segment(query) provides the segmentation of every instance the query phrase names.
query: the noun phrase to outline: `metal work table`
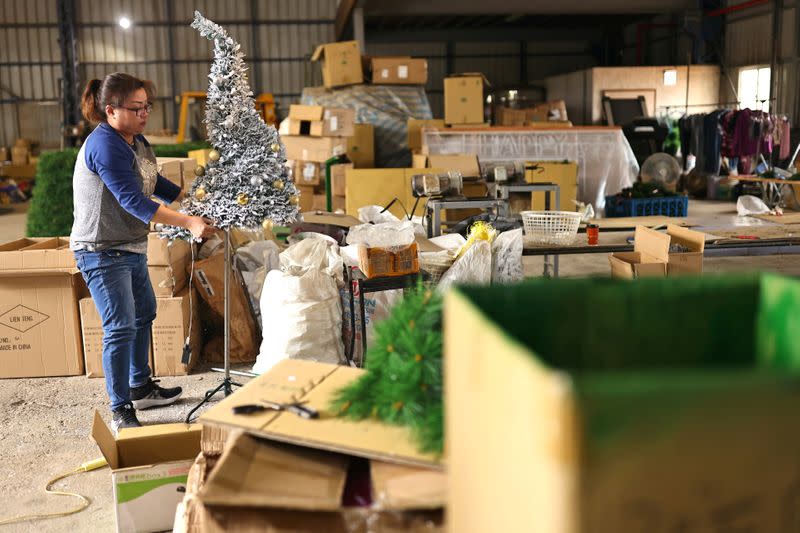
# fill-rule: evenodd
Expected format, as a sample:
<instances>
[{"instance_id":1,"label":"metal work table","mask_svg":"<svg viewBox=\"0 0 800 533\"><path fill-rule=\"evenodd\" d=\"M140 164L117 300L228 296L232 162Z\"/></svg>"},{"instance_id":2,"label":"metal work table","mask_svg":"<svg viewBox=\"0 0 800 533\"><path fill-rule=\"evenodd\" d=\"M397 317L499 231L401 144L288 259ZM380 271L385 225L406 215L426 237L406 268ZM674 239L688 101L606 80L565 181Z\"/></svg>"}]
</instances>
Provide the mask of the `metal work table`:
<instances>
[{"instance_id":1,"label":"metal work table","mask_svg":"<svg viewBox=\"0 0 800 533\"><path fill-rule=\"evenodd\" d=\"M498 215L503 215L507 210L508 205L506 200L498 199L488 199L451 200L443 199L432 199L428 200L425 214L427 225L427 233L429 238L441 235L441 209L494 209Z\"/></svg>"}]
</instances>

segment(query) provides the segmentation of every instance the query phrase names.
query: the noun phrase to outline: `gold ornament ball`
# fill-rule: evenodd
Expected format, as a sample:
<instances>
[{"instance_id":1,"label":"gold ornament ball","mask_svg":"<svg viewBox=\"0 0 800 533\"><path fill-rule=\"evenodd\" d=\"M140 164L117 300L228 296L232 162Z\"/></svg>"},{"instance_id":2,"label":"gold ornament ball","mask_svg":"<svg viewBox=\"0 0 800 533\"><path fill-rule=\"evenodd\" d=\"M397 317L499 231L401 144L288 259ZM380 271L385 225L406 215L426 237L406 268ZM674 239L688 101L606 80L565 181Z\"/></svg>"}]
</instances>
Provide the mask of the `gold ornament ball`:
<instances>
[{"instance_id":1,"label":"gold ornament ball","mask_svg":"<svg viewBox=\"0 0 800 533\"><path fill-rule=\"evenodd\" d=\"M206 196L206 191L203 187L199 187L195 190L194 194L195 198L202 201Z\"/></svg>"},{"instance_id":2,"label":"gold ornament ball","mask_svg":"<svg viewBox=\"0 0 800 533\"><path fill-rule=\"evenodd\" d=\"M284 183L282 180L278 179L279 180L275 180L273 184L276 189L281 190L284 188Z\"/></svg>"},{"instance_id":3,"label":"gold ornament ball","mask_svg":"<svg viewBox=\"0 0 800 533\"><path fill-rule=\"evenodd\" d=\"M211 150L208 155L209 159L216 162L220 159L221 155L219 151L215 150Z\"/></svg>"},{"instance_id":4,"label":"gold ornament ball","mask_svg":"<svg viewBox=\"0 0 800 533\"><path fill-rule=\"evenodd\" d=\"M280 144L276 142L271 144L271 150L276 153L280 151Z\"/></svg>"},{"instance_id":5,"label":"gold ornament ball","mask_svg":"<svg viewBox=\"0 0 800 533\"><path fill-rule=\"evenodd\" d=\"M300 197L296 195L295 195L290 198L290 203L293 205L298 205L300 202Z\"/></svg>"},{"instance_id":6,"label":"gold ornament ball","mask_svg":"<svg viewBox=\"0 0 800 533\"><path fill-rule=\"evenodd\" d=\"M250 199L249 198L246 194L242 193L240 193L239 195L238 193L236 200L239 205L244 205L248 204Z\"/></svg>"},{"instance_id":7,"label":"gold ornament ball","mask_svg":"<svg viewBox=\"0 0 800 533\"><path fill-rule=\"evenodd\" d=\"M273 228L274 225L272 220L268 219L264 219L262 222L262 229L266 232L272 232Z\"/></svg>"},{"instance_id":8,"label":"gold ornament ball","mask_svg":"<svg viewBox=\"0 0 800 533\"><path fill-rule=\"evenodd\" d=\"M203 165L199 165L195 168L194 173L197 177L202 177L205 173L205 168Z\"/></svg>"}]
</instances>

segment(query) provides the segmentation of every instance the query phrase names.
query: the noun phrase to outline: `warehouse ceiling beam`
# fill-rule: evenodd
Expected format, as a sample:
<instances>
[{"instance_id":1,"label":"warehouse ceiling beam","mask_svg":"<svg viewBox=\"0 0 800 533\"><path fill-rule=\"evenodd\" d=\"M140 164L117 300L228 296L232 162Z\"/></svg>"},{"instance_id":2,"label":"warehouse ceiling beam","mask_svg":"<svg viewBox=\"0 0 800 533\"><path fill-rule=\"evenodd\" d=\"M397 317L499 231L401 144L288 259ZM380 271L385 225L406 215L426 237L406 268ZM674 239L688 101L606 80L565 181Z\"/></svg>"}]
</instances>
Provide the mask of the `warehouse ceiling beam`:
<instances>
[{"instance_id":1,"label":"warehouse ceiling beam","mask_svg":"<svg viewBox=\"0 0 800 533\"><path fill-rule=\"evenodd\" d=\"M77 42L75 0L57 0L58 28L58 40L61 54L62 86L62 127L75 125L80 121L81 115L80 111Z\"/></svg>"},{"instance_id":2,"label":"warehouse ceiling beam","mask_svg":"<svg viewBox=\"0 0 800 533\"><path fill-rule=\"evenodd\" d=\"M335 40L337 41L341 40L345 30L351 21L353 14L353 12L357 6L359 0L341 0L338 7L334 25L335 33Z\"/></svg>"},{"instance_id":3,"label":"warehouse ceiling beam","mask_svg":"<svg viewBox=\"0 0 800 533\"><path fill-rule=\"evenodd\" d=\"M609 0L588 2L584 0L561 0L557 2L550 0L494 0L488 4L485 0L459 0L456 4L451 0L404 0L400 3L396 0L366 0L363 5L366 16L411 14L418 15L486 15L490 14L505 15L528 15L631 14L658 14L679 12L696 7L696 0L639 0L635 2L628 0ZM346 2L342 0L339 11Z\"/></svg>"}]
</instances>

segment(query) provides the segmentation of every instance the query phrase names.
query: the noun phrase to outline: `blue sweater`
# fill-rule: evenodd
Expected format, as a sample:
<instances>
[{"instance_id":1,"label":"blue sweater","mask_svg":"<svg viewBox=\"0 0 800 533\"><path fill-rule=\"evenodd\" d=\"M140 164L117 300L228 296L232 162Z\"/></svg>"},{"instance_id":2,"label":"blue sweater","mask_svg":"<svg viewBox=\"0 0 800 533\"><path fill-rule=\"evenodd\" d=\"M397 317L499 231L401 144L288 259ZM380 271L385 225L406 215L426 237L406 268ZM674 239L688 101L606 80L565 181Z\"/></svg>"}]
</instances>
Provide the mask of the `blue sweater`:
<instances>
[{"instance_id":1,"label":"blue sweater","mask_svg":"<svg viewBox=\"0 0 800 533\"><path fill-rule=\"evenodd\" d=\"M153 194L168 203L174 202L180 192L180 188L157 173L156 159L151 147L143 135L137 135L134 139L134 146L130 146L112 127L102 122L89 136L79 152L73 176L74 221L70 240L72 249L93 251L109 249L146 253L149 224L159 205L149 197Z\"/></svg>"}]
</instances>

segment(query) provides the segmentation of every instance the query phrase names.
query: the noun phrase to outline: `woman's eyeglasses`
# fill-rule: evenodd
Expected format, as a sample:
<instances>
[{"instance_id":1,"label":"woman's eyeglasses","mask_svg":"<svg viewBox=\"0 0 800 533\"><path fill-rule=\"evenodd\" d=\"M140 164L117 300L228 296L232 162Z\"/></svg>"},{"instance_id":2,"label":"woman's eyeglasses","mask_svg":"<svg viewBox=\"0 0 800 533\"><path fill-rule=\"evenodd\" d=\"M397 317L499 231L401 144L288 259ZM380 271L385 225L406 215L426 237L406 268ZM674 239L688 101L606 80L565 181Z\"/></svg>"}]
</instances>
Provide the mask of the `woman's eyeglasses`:
<instances>
[{"instance_id":1,"label":"woman's eyeglasses","mask_svg":"<svg viewBox=\"0 0 800 533\"><path fill-rule=\"evenodd\" d=\"M152 111L153 105L149 103L141 107L134 108L122 106L117 106L117 107L128 110L135 113L138 117L143 118L146 114L149 115Z\"/></svg>"}]
</instances>

